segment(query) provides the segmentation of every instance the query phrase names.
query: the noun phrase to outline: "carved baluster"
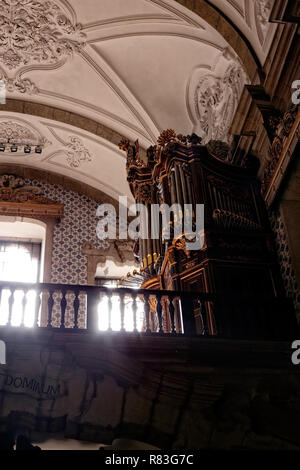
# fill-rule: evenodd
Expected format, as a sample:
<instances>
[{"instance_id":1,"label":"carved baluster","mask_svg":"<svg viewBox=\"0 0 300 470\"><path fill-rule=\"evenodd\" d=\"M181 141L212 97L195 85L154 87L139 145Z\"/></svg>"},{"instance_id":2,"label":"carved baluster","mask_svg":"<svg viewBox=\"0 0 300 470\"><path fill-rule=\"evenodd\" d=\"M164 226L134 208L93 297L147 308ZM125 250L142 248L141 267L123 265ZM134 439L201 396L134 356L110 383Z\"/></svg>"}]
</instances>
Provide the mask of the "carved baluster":
<instances>
[{"instance_id":1,"label":"carved baluster","mask_svg":"<svg viewBox=\"0 0 300 470\"><path fill-rule=\"evenodd\" d=\"M121 332L125 332L125 322L124 324L125 318L125 304L124 300L125 294L121 293L119 295L120 300L120 304L121 322Z\"/></svg>"},{"instance_id":2,"label":"carved baluster","mask_svg":"<svg viewBox=\"0 0 300 470\"><path fill-rule=\"evenodd\" d=\"M149 294L144 294L145 310L145 323L146 328L145 332L147 333L151 333L150 324L150 307Z\"/></svg>"},{"instance_id":3,"label":"carved baluster","mask_svg":"<svg viewBox=\"0 0 300 470\"><path fill-rule=\"evenodd\" d=\"M14 301L14 297L15 289L11 288L10 291L11 292L8 300L9 312L8 317L7 326L11 326L12 318L13 309Z\"/></svg>"},{"instance_id":4,"label":"carved baluster","mask_svg":"<svg viewBox=\"0 0 300 470\"><path fill-rule=\"evenodd\" d=\"M169 296L169 311L171 323L171 332L172 334L176 334L175 319L175 314L174 316L175 308L173 302L173 296Z\"/></svg>"},{"instance_id":5,"label":"carved baluster","mask_svg":"<svg viewBox=\"0 0 300 470\"><path fill-rule=\"evenodd\" d=\"M135 332L139 331L137 329L137 294L135 293L132 294L133 304L132 303L133 320L134 332Z\"/></svg>"},{"instance_id":6,"label":"carved baluster","mask_svg":"<svg viewBox=\"0 0 300 470\"><path fill-rule=\"evenodd\" d=\"M38 327L39 319L39 315L41 303L41 289L39 289L37 290L36 291L35 305L35 309L34 322L33 327Z\"/></svg>"},{"instance_id":7,"label":"carved baluster","mask_svg":"<svg viewBox=\"0 0 300 470\"><path fill-rule=\"evenodd\" d=\"M62 289L62 297L60 302L61 310L61 323L60 327L61 329L65 328L65 314L67 305L66 294L67 293L66 289Z\"/></svg>"},{"instance_id":8,"label":"carved baluster","mask_svg":"<svg viewBox=\"0 0 300 470\"><path fill-rule=\"evenodd\" d=\"M200 310L202 322L203 332L202 330L202 335L204 336L208 336L209 334L209 323L208 312L207 308L206 301L199 299L198 300L200 306Z\"/></svg>"},{"instance_id":9,"label":"carved baluster","mask_svg":"<svg viewBox=\"0 0 300 470\"><path fill-rule=\"evenodd\" d=\"M79 299L80 289L76 289L74 295L75 293L74 303L73 301L74 315L74 329L78 329L78 323L79 309L80 303Z\"/></svg>"},{"instance_id":10,"label":"carved baluster","mask_svg":"<svg viewBox=\"0 0 300 470\"><path fill-rule=\"evenodd\" d=\"M20 326L23 327L25 326L25 315L27 302L27 298L28 290L26 289L25 288L23 292L22 307L22 313L21 322Z\"/></svg>"},{"instance_id":11,"label":"carved baluster","mask_svg":"<svg viewBox=\"0 0 300 470\"><path fill-rule=\"evenodd\" d=\"M159 333L164 333L163 326L162 309L161 299L161 295L157 294L156 297L156 310L158 318L159 328Z\"/></svg>"},{"instance_id":12,"label":"carved baluster","mask_svg":"<svg viewBox=\"0 0 300 470\"><path fill-rule=\"evenodd\" d=\"M108 292L107 296L108 310L108 331L112 331L111 323L112 309L112 292Z\"/></svg>"},{"instance_id":13,"label":"carved baluster","mask_svg":"<svg viewBox=\"0 0 300 470\"><path fill-rule=\"evenodd\" d=\"M49 292L48 305L48 317L47 328L52 328L52 318L54 302L53 293L54 295L54 290L50 288Z\"/></svg>"}]
</instances>

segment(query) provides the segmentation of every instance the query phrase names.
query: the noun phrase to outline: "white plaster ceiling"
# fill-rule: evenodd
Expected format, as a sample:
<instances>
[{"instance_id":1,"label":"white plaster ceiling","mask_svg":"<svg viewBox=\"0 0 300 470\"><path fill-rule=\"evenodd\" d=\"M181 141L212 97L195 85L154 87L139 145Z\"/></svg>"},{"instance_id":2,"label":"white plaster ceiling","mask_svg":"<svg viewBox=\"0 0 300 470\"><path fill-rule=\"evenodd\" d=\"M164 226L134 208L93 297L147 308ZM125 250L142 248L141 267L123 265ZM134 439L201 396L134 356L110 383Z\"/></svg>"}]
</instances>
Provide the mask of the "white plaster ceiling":
<instances>
[{"instance_id":1,"label":"white plaster ceiling","mask_svg":"<svg viewBox=\"0 0 300 470\"><path fill-rule=\"evenodd\" d=\"M81 181L102 191L117 200L119 193L132 198L126 178L126 163L125 154L107 140L73 126L33 116L27 116L16 113L2 112L0 116L0 137L2 129L9 130L9 135L17 136L17 141L38 143L42 142L44 146L42 154L36 154L33 146L31 154L25 154L21 146L16 153L11 153L9 145L4 153L0 152L0 163L10 163L52 172L56 172Z\"/></svg>"},{"instance_id":2,"label":"white plaster ceiling","mask_svg":"<svg viewBox=\"0 0 300 470\"><path fill-rule=\"evenodd\" d=\"M44 104L85 116L133 140L139 137L140 145L145 148L154 143L161 131L167 128L174 128L176 132L185 134L195 131L207 140L211 138L224 138L231 122L243 86L247 77L238 58L221 36L201 18L172 0L51 0L47 3L40 0L0 0L0 77L6 85L7 97ZM0 154L0 162L10 162L32 166L66 175L96 187L113 197L129 193L126 181L125 162L124 156L115 145L90 133L71 126L40 118L3 112L0 104L0 123L14 121L33 128L46 143L42 156L4 153ZM264 44L257 42L253 23L253 9L250 7L250 21L245 12L247 0L214 1L247 34L261 59L264 55Z\"/></svg>"}]
</instances>

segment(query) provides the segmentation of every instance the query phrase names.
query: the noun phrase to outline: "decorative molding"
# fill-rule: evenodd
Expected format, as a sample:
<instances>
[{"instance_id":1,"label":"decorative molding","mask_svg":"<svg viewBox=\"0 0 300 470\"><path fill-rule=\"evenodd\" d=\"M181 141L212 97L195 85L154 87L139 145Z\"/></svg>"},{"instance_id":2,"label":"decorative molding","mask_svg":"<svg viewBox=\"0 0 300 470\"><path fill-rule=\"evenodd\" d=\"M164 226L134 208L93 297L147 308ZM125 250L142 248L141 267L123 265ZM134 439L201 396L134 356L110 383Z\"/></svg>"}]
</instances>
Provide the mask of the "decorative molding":
<instances>
[{"instance_id":1,"label":"decorative molding","mask_svg":"<svg viewBox=\"0 0 300 470\"><path fill-rule=\"evenodd\" d=\"M159 127L154 119L140 102L138 99L128 87L124 81L113 69L109 63L92 44L88 46L96 53L97 61L95 61L93 57L85 51L82 51L80 55L99 76L113 91L118 98L131 114L139 123L144 131L146 131L148 138L151 142L155 141L156 136L159 131ZM101 64L99 63L99 59L101 59Z\"/></svg>"},{"instance_id":2,"label":"decorative molding","mask_svg":"<svg viewBox=\"0 0 300 470\"><path fill-rule=\"evenodd\" d=\"M238 14L244 18L245 18L245 12L243 7L235 0L227 0L227 4L228 3L236 10ZM244 3L243 1L242 3Z\"/></svg>"},{"instance_id":3,"label":"decorative molding","mask_svg":"<svg viewBox=\"0 0 300 470\"><path fill-rule=\"evenodd\" d=\"M219 140L225 142L230 142L229 131L236 110L243 90L244 85L247 81L247 76L239 59L229 49L225 49L222 55L229 63L223 76L219 76L214 72L204 74L199 80L194 93L194 110L197 121L195 132L201 136L205 145L211 140Z\"/></svg>"},{"instance_id":4,"label":"decorative molding","mask_svg":"<svg viewBox=\"0 0 300 470\"><path fill-rule=\"evenodd\" d=\"M85 35L80 31L81 25L73 25L62 9L55 3L51 0L44 1L32 0L0 0L0 19L1 25L0 48L0 59L3 65L11 70L16 69L33 63L38 64L54 64L60 61L64 56L70 56L75 52L80 51L84 45L84 41Z\"/></svg>"},{"instance_id":5,"label":"decorative molding","mask_svg":"<svg viewBox=\"0 0 300 470\"><path fill-rule=\"evenodd\" d=\"M43 196L40 188L35 186L27 186L24 179L11 175L6 174L0 177L0 215L19 216L29 216L33 218L50 217L59 219L63 214L63 206Z\"/></svg>"},{"instance_id":6,"label":"decorative molding","mask_svg":"<svg viewBox=\"0 0 300 470\"><path fill-rule=\"evenodd\" d=\"M141 14L136 14L138 15L133 15L111 18L106 19L84 24L82 27L82 29L85 33L98 30L121 26L122 25L143 24L180 24L181 20L169 15Z\"/></svg>"},{"instance_id":7,"label":"decorative molding","mask_svg":"<svg viewBox=\"0 0 300 470\"><path fill-rule=\"evenodd\" d=\"M199 21L203 19L201 18L197 19L191 18L191 14L187 14L182 10L181 10L177 7L171 4L166 3L164 0L145 0L148 2L154 4L160 8L164 11L166 11L171 14L176 16L184 22L190 25L195 26L204 30L206 29L203 25L202 21Z\"/></svg>"},{"instance_id":8,"label":"decorative molding","mask_svg":"<svg viewBox=\"0 0 300 470\"><path fill-rule=\"evenodd\" d=\"M267 206L270 207L278 191L290 162L292 158L300 137L300 108L296 105L291 105L281 120L276 121L276 126L274 138L269 151L269 160L264 170L262 182L262 193L265 199Z\"/></svg>"}]
</instances>

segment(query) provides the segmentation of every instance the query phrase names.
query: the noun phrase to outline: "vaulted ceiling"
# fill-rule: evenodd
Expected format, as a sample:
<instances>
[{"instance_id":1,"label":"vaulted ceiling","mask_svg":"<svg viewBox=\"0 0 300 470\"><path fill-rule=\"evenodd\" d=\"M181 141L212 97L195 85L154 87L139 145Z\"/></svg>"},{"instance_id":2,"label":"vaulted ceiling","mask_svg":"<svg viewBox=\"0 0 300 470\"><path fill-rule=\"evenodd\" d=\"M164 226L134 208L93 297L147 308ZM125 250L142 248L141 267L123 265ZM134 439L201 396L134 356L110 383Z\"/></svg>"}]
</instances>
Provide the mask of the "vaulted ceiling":
<instances>
[{"instance_id":1,"label":"vaulted ceiling","mask_svg":"<svg viewBox=\"0 0 300 470\"><path fill-rule=\"evenodd\" d=\"M125 159L117 144L121 136L140 141L140 145L145 148L154 143L163 129L172 128L183 134L195 131L207 141L213 138L225 140L244 85L252 80L244 57L239 57L239 47L233 48L231 42L222 32L226 25L236 30L258 66L264 64L276 26L267 22L273 0L227 0L197 1L207 16L203 18L183 5L183 0L0 0L0 78L6 87L6 104L0 104L0 142L8 139L31 143L39 142L44 145L43 153L25 155L21 146L15 154L7 148L0 156L0 164L6 162L33 167L62 174L89 184L115 198L120 194L130 194L126 180ZM212 10L218 19L218 28L212 25Z\"/></svg>"}]
</instances>

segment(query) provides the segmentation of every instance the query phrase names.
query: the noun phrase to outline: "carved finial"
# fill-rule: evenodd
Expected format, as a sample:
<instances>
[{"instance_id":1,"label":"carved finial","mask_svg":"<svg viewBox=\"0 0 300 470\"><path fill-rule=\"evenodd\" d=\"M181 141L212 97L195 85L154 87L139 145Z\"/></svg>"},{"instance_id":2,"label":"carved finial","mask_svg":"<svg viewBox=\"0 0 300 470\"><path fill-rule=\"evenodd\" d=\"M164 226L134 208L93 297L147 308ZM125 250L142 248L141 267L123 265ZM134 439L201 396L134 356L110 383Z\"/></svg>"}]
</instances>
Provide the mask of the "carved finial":
<instances>
[{"instance_id":1,"label":"carved finial","mask_svg":"<svg viewBox=\"0 0 300 470\"><path fill-rule=\"evenodd\" d=\"M128 139L124 138L120 141L119 146L120 150L125 151L127 154L127 171L129 171L131 167L138 167L145 166L144 162L141 160L139 155L140 149L139 142L138 138L133 145Z\"/></svg>"},{"instance_id":2,"label":"carved finial","mask_svg":"<svg viewBox=\"0 0 300 470\"><path fill-rule=\"evenodd\" d=\"M122 138L122 139L119 144L119 149L126 152L128 150L130 143L131 142L127 139L126 138Z\"/></svg>"},{"instance_id":3,"label":"carved finial","mask_svg":"<svg viewBox=\"0 0 300 470\"><path fill-rule=\"evenodd\" d=\"M168 144L172 142L176 139L176 134L174 130L172 129L168 129L164 131L163 131L159 137L157 141L160 146L163 147Z\"/></svg>"}]
</instances>

